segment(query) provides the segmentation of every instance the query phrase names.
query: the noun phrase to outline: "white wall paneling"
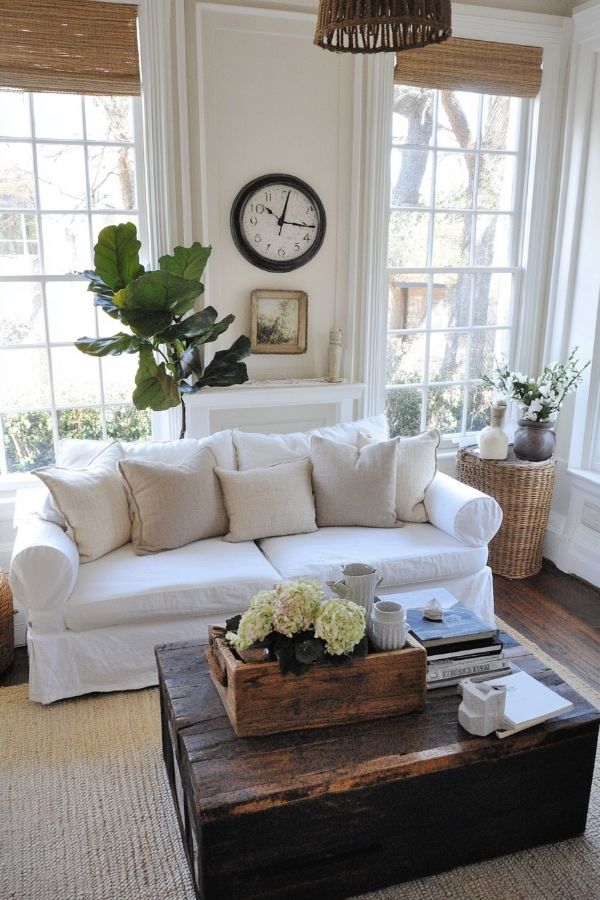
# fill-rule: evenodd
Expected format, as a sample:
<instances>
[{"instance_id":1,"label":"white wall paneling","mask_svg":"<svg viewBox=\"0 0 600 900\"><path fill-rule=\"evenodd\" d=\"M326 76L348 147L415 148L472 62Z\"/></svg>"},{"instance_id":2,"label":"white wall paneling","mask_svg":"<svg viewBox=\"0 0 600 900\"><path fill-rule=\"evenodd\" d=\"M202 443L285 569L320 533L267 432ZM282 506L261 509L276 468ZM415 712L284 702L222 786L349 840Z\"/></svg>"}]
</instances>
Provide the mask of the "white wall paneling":
<instances>
[{"instance_id":1,"label":"white wall paneling","mask_svg":"<svg viewBox=\"0 0 600 900\"><path fill-rule=\"evenodd\" d=\"M353 197L357 189L352 180L355 146L353 120L355 89L354 60L324 52L312 44L316 17L304 13L198 3L196 40L199 123L197 166L202 184L202 238L214 247L207 271L205 302L215 306L221 315L235 313L236 322L209 351L221 349L250 327L250 292L255 288L303 290L308 293L308 342L306 354L252 356L247 362L251 380L319 377L325 373L329 332L333 326L344 330L342 372L347 378L351 373L353 335L348 335L350 283L349 279ZM254 267L241 256L232 240L229 220L231 205L240 188L254 178L267 173L290 173L303 179L315 189L323 201L327 218L327 231L323 245L312 261L292 272L277 275Z\"/></svg>"}]
</instances>

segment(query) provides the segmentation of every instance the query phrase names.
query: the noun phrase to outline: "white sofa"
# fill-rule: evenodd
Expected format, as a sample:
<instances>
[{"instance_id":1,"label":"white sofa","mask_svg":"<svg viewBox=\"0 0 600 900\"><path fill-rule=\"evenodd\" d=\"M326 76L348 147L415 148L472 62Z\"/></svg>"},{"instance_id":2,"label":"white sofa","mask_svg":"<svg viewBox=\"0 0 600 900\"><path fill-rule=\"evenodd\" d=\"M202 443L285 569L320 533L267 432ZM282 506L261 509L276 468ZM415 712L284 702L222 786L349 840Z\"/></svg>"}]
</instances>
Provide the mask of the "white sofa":
<instances>
[{"instance_id":1,"label":"white sofa","mask_svg":"<svg viewBox=\"0 0 600 900\"><path fill-rule=\"evenodd\" d=\"M81 563L76 545L47 509L46 488L41 488L35 503L46 508L20 515L9 578L16 603L26 610L30 667L29 698L44 703L91 692L140 688L157 683L153 646L165 642L206 638L208 625L245 610L249 600L259 589L269 589L277 581L298 577L316 578L323 582L340 579L340 566L352 560L371 563L383 578L378 594L443 586L487 621L493 622L493 594L491 572L487 564L487 544L501 523L501 511L494 500L438 472L425 491L424 502L429 521L390 528L358 527L322 527L312 532L234 543L215 536L152 555L137 556L130 542L91 562ZM205 440L123 446L126 457L159 460L175 465L202 442L210 446L220 467L237 469L241 450L258 450L259 461L267 440L284 458L309 452L311 434L254 436L223 431ZM371 442L388 438L384 416L317 430L319 434L354 446L367 431ZM64 446L62 464L83 464L98 451L98 442L70 442Z\"/></svg>"}]
</instances>

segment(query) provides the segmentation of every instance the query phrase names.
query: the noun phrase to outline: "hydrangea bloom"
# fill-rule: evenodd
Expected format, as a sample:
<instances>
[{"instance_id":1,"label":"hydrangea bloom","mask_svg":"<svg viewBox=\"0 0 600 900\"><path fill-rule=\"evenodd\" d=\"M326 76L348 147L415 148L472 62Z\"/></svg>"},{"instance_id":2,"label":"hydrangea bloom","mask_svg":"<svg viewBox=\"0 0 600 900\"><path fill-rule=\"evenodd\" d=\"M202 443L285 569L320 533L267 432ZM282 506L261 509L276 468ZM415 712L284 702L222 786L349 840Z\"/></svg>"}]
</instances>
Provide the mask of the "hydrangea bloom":
<instances>
[{"instance_id":1,"label":"hydrangea bloom","mask_svg":"<svg viewBox=\"0 0 600 900\"><path fill-rule=\"evenodd\" d=\"M298 579L274 585L273 593L274 598L273 607L273 624L274 630L291 638L295 633L309 629L313 627L320 608L320 602L323 595L323 589L318 581Z\"/></svg>"},{"instance_id":2,"label":"hydrangea bloom","mask_svg":"<svg viewBox=\"0 0 600 900\"><path fill-rule=\"evenodd\" d=\"M522 407L522 418L532 421L546 421L555 419L567 395L576 389L582 380L582 373L590 361L580 368L576 355L579 348L575 347L565 363L556 362L546 366L538 379L531 379L519 372L513 373L509 371L507 365L496 362L494 371L491 377L486 374L481 376L484 384L502 394L508 399L516 400Z\"/></svg>"},{"instance_id":3,"label":"hydrangea bloom","mask_svg":"<svg viewBox=\"0 0 600 900\"><path fill-rule=\"evenodd\" d=\"M273 629L274 592L264 590L257 593L251 601L249 608L240 620L237 634L233 632L226 632L226 640L239 651L247 649L256 642L263 640Z\"/></svg>"},{"instance_id":4,"label":"hydrangea bloom","mask_svg":"<svg viewBox=\"0 0 600 900\"><path fill-rule=\"evenodd\" d=\"M365 635L365 609L351 601L346 601L335 598L326 598L321 605L315 625L315 636L325 640L325 651L331 655L340 655L349 654Z\"/></svg>"}]
</instances>

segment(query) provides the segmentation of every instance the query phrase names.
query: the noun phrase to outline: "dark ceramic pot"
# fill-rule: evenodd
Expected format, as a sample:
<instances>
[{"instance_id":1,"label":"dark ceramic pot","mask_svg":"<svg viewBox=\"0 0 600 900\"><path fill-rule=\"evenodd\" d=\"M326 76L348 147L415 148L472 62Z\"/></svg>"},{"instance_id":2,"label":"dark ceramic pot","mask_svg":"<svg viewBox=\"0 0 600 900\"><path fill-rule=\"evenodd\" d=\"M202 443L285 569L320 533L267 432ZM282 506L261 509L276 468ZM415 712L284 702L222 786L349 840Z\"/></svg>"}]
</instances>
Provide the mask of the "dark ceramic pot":
<instances>
[{"instance_id":1,"label":"dark ceramic pot","mask_svg":"<svg viewBox=\"0 0 600 900\"><path fill-rule=\"evenodd\" d=\"M554 429L555 422L549 420L543 421L535 421L524 419L518 419L518 429L515 431L513 447L515 455L518 459L536 462L545 461L553 455L556 443L556 435Z\"/></svg>"}]
</instances>

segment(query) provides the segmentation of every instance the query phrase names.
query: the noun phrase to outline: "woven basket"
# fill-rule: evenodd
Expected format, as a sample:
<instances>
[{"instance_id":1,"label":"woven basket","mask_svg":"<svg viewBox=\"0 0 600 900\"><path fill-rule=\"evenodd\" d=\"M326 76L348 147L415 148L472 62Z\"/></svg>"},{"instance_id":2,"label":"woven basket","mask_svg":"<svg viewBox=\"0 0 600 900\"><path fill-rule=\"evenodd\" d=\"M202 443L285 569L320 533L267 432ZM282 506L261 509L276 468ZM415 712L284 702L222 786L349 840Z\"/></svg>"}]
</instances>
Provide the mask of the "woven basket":
<instances>
[{"instance_id":1,"label":"woven basket","mask_svg":"<svg viewBox=\"0 0 600 900\"><path fill-rule=\"evenodd\" d=\"M8 581L6 574L0 568L0 672L7 668L13 660L14 652L14 618L12 593Z\"/></svg>"},{"instance_id":2,"label":"woven basket","mask_svg":"<svg viewBox=\"0 0 600 900\"><path fill-rule=\"evenodd\" d=\"M467 448L457 451L457 479L495 498L503 510L503 521L501 527L489 546L489 564L495 574L516 579L532 576L541 569L544 540L554 485L555 471L555 461L533 462L522 461L510 456L505 460L483 460L472 450Z\"/></svg>"}]
</instances>

